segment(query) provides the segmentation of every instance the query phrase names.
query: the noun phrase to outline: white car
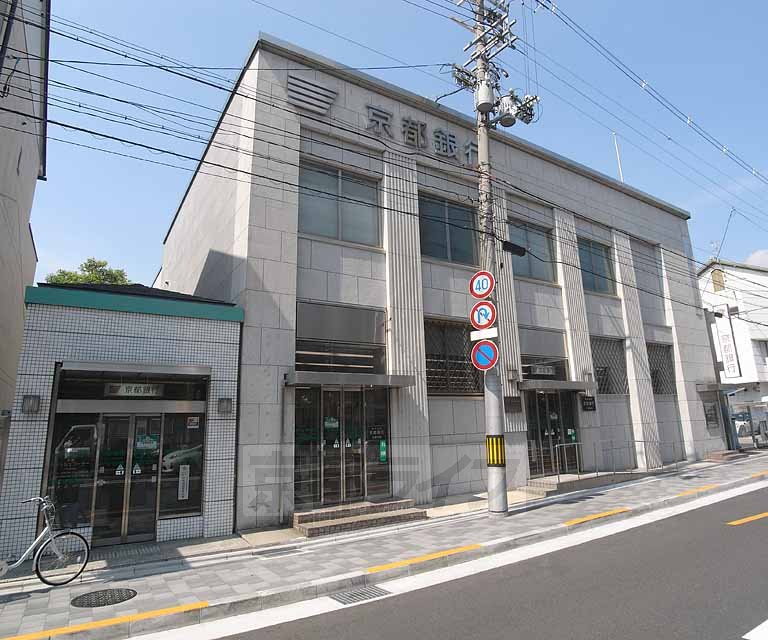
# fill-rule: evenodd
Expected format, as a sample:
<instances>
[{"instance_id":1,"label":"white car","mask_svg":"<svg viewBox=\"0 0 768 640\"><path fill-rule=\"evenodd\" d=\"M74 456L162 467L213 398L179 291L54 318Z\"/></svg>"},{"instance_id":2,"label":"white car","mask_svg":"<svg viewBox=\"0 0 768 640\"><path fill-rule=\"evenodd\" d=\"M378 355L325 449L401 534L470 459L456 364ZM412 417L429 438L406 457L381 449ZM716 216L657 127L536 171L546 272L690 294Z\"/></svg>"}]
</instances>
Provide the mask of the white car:
<instances>
[{"instance_id":1,"label":"white car","mask_svg":"<svg viewBox=\"0 0 768 640\"><path fill-rule=\"evenodd\" d=\"M186 449L180 449L164 455L162 459L162 471L168 473L173 471L183 464L199 467L202 461L202 444L199 445Z\"/></svg>"}]
</instances>

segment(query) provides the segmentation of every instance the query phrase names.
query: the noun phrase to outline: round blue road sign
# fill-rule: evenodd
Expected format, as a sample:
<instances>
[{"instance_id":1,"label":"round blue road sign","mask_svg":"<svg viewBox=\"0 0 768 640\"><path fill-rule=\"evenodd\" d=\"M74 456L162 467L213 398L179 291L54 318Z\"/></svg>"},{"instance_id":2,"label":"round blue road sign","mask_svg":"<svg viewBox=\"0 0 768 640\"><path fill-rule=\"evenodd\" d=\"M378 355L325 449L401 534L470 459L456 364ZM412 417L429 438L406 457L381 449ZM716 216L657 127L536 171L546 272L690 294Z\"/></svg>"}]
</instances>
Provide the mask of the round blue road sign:
<instances>
[{"instance_id":1,"label":"round blue road sign","mask_svg":"<svg viewBox=\"0 0 768 640\"><path fill-rule=\"evenodd\" d=\"M498 360L498 348L496 344L489 340L483 340L476 342L472 349L471 356L472 364L478 369L482 371L486 371L494 367Z\"/></svg>"}]
</instances>

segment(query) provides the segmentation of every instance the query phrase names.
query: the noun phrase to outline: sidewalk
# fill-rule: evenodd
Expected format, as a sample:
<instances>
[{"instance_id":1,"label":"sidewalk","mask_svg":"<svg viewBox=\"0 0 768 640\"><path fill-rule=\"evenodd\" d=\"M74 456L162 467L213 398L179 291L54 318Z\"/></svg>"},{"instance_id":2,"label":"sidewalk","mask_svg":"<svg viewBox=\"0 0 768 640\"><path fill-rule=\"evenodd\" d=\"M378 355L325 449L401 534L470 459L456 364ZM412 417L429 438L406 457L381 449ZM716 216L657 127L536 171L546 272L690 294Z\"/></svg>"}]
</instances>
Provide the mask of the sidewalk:
<instances>
[{"instance_id":1,"label":"sidewalk","mask_svg":"<svg viewBox=\"0 0 768 640\"><path fill-rule=\"evenodd\" d=\"M726 464L696 463L675 474L648 478L613 486L587 490L512 507L509 518L490 518L483 512L469 512L406 525L308 541L301 540L256 548L235 543L218 553L182 555L172 561L100 569L84 574L82 582L52 590L30 579L0 581L0 640L20 636L25 640L54 637L75 638L118 638L215 619L340 591L498 552L513 547L566 534L573 529L693 499L697 496L768 478L768 455L756 454L747 459ZM135 589L137 597L118 605L89 609L72 608L69 600L78 595L105 588Z\"/></svg>"}]
</instances>

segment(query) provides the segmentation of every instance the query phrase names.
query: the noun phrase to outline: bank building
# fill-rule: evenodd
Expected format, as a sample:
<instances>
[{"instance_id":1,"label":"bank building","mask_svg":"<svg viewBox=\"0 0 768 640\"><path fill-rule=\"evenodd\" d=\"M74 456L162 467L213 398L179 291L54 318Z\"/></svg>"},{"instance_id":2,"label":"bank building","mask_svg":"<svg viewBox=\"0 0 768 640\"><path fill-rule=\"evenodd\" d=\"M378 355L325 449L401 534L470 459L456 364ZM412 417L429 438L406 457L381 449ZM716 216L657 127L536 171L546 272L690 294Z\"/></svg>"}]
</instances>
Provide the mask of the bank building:
<instances>
[{"instance_id":1,"label":"bank building","mask_svg":"<svg viewBox=\"0 0 768 640\"><path fill-rule=\"evenodd\" d=\"M469 280L478 267L477 151L472 117L273 37L262 34L245 66L163 241L163 258L153 288L35 287L27 292L26 332L8 443L0 509L0 552L12 553L34 535L34 513L18 512L18 501L47 489L54 493L69 526L77 526L97 544L221 535L291 523L294 515L348 503L392 504L406 520L437 499L485 491L486 468L483 377L470 363ZM726 446L721 416L711 409L717 386L692 257L687 211L500 130L490 135L497 234L529 250L523 257L502 252L496 285L508 487L523 488L534 479L569 473L652 469L673 461L698 459Z\"/></svg>"}]
</instances>

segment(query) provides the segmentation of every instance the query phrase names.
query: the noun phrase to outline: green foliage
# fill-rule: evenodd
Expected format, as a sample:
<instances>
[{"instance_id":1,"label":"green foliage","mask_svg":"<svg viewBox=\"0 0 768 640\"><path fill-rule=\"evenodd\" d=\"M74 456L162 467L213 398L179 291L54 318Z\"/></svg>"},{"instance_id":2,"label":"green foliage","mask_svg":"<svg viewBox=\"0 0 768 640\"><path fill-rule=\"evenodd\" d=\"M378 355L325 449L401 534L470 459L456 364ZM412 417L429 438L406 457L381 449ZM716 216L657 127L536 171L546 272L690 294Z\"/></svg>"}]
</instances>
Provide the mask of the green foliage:
<instances>
[{"instance_id":1,"label":"green foliage","mask_svg":"<svg viewBox=\"0 0 768 640\"><path fill-rule=\"evenodd\" d=\"M122 269L116 269L108 268L107 261L90 258L80 265L78 271L72 271L60 269L54 273L46 275L45 282L51 284L130 284L125 271Z\"/></svg>"}]
</instances>

